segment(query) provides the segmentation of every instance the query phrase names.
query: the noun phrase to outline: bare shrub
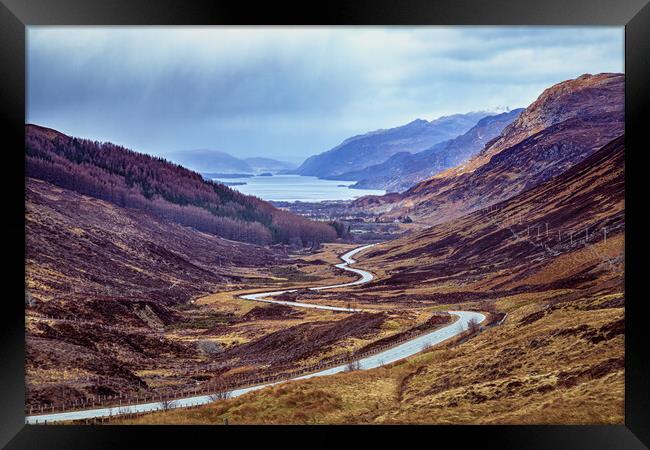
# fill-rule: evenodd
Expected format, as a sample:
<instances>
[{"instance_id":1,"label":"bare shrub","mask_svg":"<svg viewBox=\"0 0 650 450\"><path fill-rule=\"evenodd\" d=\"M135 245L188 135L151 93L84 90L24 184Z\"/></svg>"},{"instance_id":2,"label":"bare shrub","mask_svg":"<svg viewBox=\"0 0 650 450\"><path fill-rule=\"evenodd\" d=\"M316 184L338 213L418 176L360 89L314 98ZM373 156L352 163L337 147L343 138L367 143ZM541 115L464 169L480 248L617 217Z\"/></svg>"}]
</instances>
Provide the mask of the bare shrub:
<instances>
[{"instance_id":1,"label":"bare shrub","mask_svg":"<svg viewBox=\"0 0 650 450\"><path fill-rule=\"evenodd\" d=\"M421 351L426 351L433 347L433 345L429 342L424 342L421 347Z\"/></svg>"},{"instance_id":2,"label":"bare shrub","mask_svg":"<svg viewBox=\"0 0 650 450\"><path fill-rule=\"evenodd\" d=\"M219 391L221 392L217 392L210 395L209 398L211 402L215 402L228 399L232 397L231 392L227 391Z\"/></svg>"},{"instance_id":3,"label":"bare shrub","mask_svg":"<svg viewBox=\"0 0 650 450\"><path fill-rule=\"evenodd\" d=\"M356 361L352 361L347 364L345 368L345 371L348 372L356 371L360 370L360 363L357 359Z\"/></svg>"},{"instance_id":4,"label":"bare shrub","mask_svg":"<svg viewBox=\"0 0 650 450\"><path fill-rule=\"evenodd\" d=\"M166 411L175 408L177 405L177 401L167 399L160 402L162 410Z\"/></svg>"},{"instance_id":5,"label":"bare shrub","mask_svg":"<svg viewBox=\"0 0 650 450\"><path fill-rule=\"evenodd\" d=\"M471 318L468 322L467 327L468 331L473 334L474 333L478 332L480 327L479 326L478 320L475 318Z\"/></svg>"},{"instance_id":6,"label":"bare shrub","mask_svg":"<svg viewBox=\"0 0 650 450\"><path fill-rule=\"evenodd\" d=\"M480 310L489 312L495 315L498 311L494 302L495 301L488 300L484 300L479 303L478 308Z\"/></svg>"},{"instance_id":7,"label":"bare shrub","mask_svg":"<svg viewBox=\"0 0 650 450\"><path fill-rule=\"evenodd\" d=\"M214 341L208 340L199 340L196 344L197 350L203 354L211 356L219 354L223 351L223 347L218 343Z\"/></svg>"}]
</instances>

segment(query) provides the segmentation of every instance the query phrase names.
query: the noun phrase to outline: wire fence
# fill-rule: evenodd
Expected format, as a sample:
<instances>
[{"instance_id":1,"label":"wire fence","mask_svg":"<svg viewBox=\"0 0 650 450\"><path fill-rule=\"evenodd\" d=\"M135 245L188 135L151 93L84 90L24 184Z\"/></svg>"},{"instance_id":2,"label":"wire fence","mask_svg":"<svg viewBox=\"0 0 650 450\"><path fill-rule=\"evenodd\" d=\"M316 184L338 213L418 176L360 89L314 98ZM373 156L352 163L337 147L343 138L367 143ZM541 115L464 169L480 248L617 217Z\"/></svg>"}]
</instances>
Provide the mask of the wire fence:
<instances>
[{"instance_id":1,"label":"wire fence","mask_svg":"<svg viewBox=\"0 0 650 450\"><path fill-rule=\"evenodd\" d=\"M622 259L621 255L611 256L607 246L597 244L607 244L607 239L624 231L625 227L624 217L617 215L607 218L594 218L591 224L584 224L576 226L563 226L546 221L530 220L524 213L509 211L507 204L501 204L480 209L483 219L488 218L495 225L507 228L514 241L524 242L539 250L538 260L568 254L573 263L582 263L592 260L600 260L605 263L611 268L620 263ZM583 250L578 253L574 250Z\"/></svg>"}]
</instances>

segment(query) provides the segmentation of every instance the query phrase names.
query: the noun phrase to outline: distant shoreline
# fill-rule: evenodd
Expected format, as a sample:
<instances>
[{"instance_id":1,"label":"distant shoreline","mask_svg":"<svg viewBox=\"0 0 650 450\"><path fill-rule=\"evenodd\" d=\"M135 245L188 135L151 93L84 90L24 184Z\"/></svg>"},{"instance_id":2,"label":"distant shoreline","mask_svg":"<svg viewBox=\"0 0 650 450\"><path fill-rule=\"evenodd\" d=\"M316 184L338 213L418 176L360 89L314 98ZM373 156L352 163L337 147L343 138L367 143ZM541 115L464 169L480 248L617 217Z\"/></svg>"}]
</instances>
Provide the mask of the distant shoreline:
<instances>
[{"instance_id":1,"label":"distant shoreline","mask_svg":"<svg viewBox=\"0 0 650 450\"><path fill-rule=\"evenodd\" d=\"M221 178L225 179L236 178L250 178L255 176L254 174L234 173L202 173L203 176L208 179Z\"/></svg>"}]
</instances>

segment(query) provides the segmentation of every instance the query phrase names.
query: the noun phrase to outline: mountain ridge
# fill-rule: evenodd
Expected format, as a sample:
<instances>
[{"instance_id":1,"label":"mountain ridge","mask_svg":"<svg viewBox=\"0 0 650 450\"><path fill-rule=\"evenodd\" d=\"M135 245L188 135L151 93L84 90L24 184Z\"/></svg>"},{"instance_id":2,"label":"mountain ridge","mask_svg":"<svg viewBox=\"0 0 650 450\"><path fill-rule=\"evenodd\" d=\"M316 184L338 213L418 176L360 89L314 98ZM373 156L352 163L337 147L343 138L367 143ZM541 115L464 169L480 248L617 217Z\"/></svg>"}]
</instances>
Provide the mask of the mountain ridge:
<instances>
[{"instance_id":1,"label":"mountain ridge","mask_svg":"<svg viewBox=\"0 0 650 450\"><path fill-rule=\"evenodd\" d=\"M295 169L296 165L291 163L270 158L262 157L256 157L238 158L226 152L207 149L195 149L170 152L166 153L164 157L175 163L182 165L196 171L203 173L237 173L256 174L266 172L277 172Z\"/></svg>"},{"instance_id":2,"label":"mountain ridge","mask_svg":"<svg viewBox=\"0 0 650 450\"><path fill-rule=\"evenodd\" d=\"M495 137L522 112L524 108L519 108L504 113L487 116L479 120L476 125L465 133L453 139L441 142L427 149L417 153L399 152L380 164L371 166L356 172L342 174L337 178L347 180L359 180L350 187L357 188L384 189L390 192L400 192L425 179L460 163L474 155L486 143Z\"/></svg>"},{"instance_id":3,"label":"mountain ridge","mask_svg":"<svg viewBox=\"0 0 650 450\"><path fill-rule=\"evenodd\" d=\"M307 158L295 172L300 175L315 176L322 178L336 177L344 173L362 169L371 165L381 163L396 153L403 152L415 153L426 149L437 143L456 137L468 130L489 113L485 112L471 112L471 113L446 116L430 121L419 119L414 120L404 125L392 128L375 130L367 133L350 137L331 149L316 155Z\"/></svg>"}]
</instances>

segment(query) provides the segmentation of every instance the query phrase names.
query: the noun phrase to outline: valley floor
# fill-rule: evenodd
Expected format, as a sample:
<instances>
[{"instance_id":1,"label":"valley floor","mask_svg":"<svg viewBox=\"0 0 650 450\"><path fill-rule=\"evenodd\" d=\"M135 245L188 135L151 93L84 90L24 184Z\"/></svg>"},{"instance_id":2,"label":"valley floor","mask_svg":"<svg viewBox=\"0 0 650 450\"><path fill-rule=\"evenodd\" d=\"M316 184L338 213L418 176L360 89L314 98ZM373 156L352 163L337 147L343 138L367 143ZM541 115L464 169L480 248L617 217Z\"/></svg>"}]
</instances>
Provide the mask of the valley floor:
<instances>
[{"instance_id":1,"label":"valley floor","mask_svg":"<svg viewBox=\"0 0 650 450\"><path fill-rule=\"evenodd\" d=\"M508 313L503 325L490 327L465 342L452 341L424 351L419 355L380 368L288 383L190 410L181 409L151 414L129 419L115 419L110 423L143 423L222 424L226 418L229 424L263 423L337 423L532 424L602 424L622 423L624 418L624 320L621 294L595 295L571 301L549 302L551 295L543 302L530 296L515 296L499 303L499 309Z\"/></svg>"},{"instance_id":2,"label":"valley floor","mask_svg":"<svg viewBox=\"0 0 650 450\"><path fill-rule=\"evenodd\" d=\"M27 333L27 414L42 410L79 408L120 396L143 397L187 389L203 383L232 383L262 374L274 376L333 361L362 350L376 342L389 342L414 327L426 329L439 325L431 311L408 308L397 311L382 305L364 307L363 313L301 309L242 300L239 295L263 290L343 283L356 280L356 275L334 267L341 255L358 244L328 244L314 252L292 252L232 242L152 218L137 211L125 209L30 178L27 193L28 242L26 315ZM337 293L331 304L356 308L355 302ZM320 293L308 290L307 302L321 303Z\"/></svg>"}]
</instances>

